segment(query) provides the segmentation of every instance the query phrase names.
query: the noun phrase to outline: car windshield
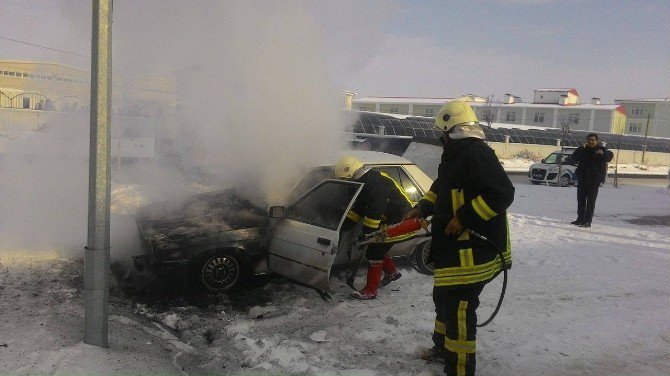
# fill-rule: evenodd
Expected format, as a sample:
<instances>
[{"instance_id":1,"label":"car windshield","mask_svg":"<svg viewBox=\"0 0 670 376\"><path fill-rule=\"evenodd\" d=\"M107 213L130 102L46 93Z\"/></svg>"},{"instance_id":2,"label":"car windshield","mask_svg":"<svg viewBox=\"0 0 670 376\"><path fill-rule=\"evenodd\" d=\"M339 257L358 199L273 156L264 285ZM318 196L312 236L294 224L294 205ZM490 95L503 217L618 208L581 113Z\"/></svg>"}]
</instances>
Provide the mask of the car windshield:
<instances>
[{"instance_id":1,"label":"car windshield","mask_svg":"<svg viewBox=\"0 0 670 376\"><path fill-rule=\"evenodd\" d=\"M560 153L553 153L551 154L545 158L545 162L543 163L551 164L555 164L559 163L557 161L559 154ZM563 154L562 157L562 163L565 163L569 157L571 155L567 154Z\"/></svg>"}]
</instances>

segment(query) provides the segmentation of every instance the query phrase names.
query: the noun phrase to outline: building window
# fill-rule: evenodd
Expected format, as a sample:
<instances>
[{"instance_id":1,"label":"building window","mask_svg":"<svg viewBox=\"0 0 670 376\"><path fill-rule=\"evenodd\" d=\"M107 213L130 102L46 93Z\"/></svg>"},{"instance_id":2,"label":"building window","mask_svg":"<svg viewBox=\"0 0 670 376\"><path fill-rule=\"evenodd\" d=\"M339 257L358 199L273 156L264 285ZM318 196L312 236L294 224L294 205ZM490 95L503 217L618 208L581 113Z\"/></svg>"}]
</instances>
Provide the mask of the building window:
<instances>
[{"instance_id":1,"label":"building window","mask_svg":"<svg viewBox=\"0 0 670 376\"><path fill-rule=\"evenodd\" d=\"M516 112L512 111L508 111L507 113L506 111L506 121L509 122L515 122L516 116Z\"/></svg>"},{"instance_id":2,"label":"building window","mask_svg":"<svg viewBox=\"0 0 670 376\"><path fill-rule=\"evenodd\" d=\"M426 108L425 112L425 116L428 117L434 117L434 109L432 108Z\"/></svg>"},{"instance_id":3,"label":"building window","mask_svg":"<svg viewBox=\"0 0 670 376\"><path fill-rule=\"evenodd\" d=\"M574 113L570 115L573 121L573 124L579 124L579 117L580 119L579 113Z\"/></svg>"},{"instance_id":4,"label":"building window","mask_svg":"<svg viewBox=\"0 0 670 376\"><path fill-rule=\"evenodd\" d=\"M390 108L390 113L397 114L399 113L398 107L395 106Z\"/></svg>"},{"instance_id":5,"label":"building window","mask_svg":"<svg viewBox=\"0 0 670 376\"><path fill-rule=\"evenodd\" d=\"M637 123L630 123L629 126L629 130L628 128L629 133L640 133L642 130L642 128L641 124Z\"/></svg>"},{"instance_id":6,"label":"building window","mask_svg":"<svg viewBox=\"0 0 670 376\"><path fill-rule=\"evenodd\" d=\"M643 115L643 108L639 107L633 107L631 110L631 115L635 116L639 116Z\"/></svg>"},{"instance_id":7,"label":"building window","mask_svg":"<svg viewBox=\"0 0 670 376\"><path fill-rule=\"evenodd\" d=\"M9 73L9 76L15 76L15 72L11 71L7 72Z\"/></svg>"},{"instance_id":8,"label":"building window","mask_svg":"<svg viewBox=\"0 0 670 376\"><path fill-rule=\"evenodd\" d=\"M535 123L544 123L545 113L543 112L536 112L534 115L534 119Z\"/></svg>"},{"instance_id":9,"label":"building window","mask_svg":"<svg viewBox=\"0 0 670 376\"><path fill-rule=\"evenodd\" d=\"M30 98L28 97L23 97L23 102L22 104L24 109L29 109L30 107Z\"/></svg>"}]
</instances>

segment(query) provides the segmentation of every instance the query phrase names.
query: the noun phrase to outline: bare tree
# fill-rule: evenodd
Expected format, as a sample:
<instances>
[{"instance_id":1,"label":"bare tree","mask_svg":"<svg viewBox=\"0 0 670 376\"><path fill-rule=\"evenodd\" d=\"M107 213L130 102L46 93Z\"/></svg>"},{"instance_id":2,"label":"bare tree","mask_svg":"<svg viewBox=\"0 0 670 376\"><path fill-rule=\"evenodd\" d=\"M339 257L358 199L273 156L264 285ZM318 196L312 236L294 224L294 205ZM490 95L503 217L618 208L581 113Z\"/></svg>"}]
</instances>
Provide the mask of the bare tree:
<instances>
[{"instance_id":1,"label":"bare tree","mask_svg":"<svg viewBox=\"0 0 670 376\"><path fill-rule=\"evenodd\" d=\"M563 156L565 141L570 133L570 126L576 123L577 119L577 114L571 114L567 115L563 115L560 117L561 133L560 145L561 147L559 157L558 159L559 167L557 178L557 186L560 187L562 186L561 181L562 174ZM569 185L569 180L567 184Z\"/></svg>"},{"instance_id":2,"label":"bare tree","mask_svg":"<svg viewBox=\"0 0 670 376\"><path fill-rule=\"evenodd\" d=\"M498 109L501 105L501 103L495 100L495 96L493 94L486 97L486 101L481 111L482 115L482 120L490 127L491 125L496 119Z\"/></svg>"}]
</instances>

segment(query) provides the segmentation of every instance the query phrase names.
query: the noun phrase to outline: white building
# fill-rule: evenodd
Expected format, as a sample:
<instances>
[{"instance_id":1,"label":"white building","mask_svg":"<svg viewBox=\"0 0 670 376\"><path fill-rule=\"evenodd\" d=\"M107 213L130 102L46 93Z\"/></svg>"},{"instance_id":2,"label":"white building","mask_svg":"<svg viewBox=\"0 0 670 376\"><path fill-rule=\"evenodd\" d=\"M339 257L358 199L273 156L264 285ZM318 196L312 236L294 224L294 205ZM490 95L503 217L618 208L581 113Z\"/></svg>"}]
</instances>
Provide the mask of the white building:
<instances>
[{"instance_id":1,"label":"white building","mask_svg":"<svg viewBox=\"0 0 670 376\"><path fill-rule=\"evenodd\" d=\"M623 99L615 100L616 103L624 106L628 115L626 120L625 129L626 134L648 135L654 137L663 137L670 138L670 98L662 98L658 99Z\"/></svg>"},{"instance_id":2,"label":"white building","mask_svg":"<svg viewBox=\"0 0 670 376\"><path fill-rule=\"evenodd\" d=\"M581 104L576 90L572 88L551 89L535 89L533 103L522 102L520 97L506 93L503 101L490 102L481 96L469 95L473 108L482 123L488 118L493 122L541 127L560 128L563 124L568 123L572 129L600 132L619 133L623 130L626 119L626 108L619 104L600 104L599 98L593 98L589 104ZM442 105L453 98L373 97L354 98L351 109L362 111L378 112L430 117L434 117Z\"/></svg>"}]
</instances>

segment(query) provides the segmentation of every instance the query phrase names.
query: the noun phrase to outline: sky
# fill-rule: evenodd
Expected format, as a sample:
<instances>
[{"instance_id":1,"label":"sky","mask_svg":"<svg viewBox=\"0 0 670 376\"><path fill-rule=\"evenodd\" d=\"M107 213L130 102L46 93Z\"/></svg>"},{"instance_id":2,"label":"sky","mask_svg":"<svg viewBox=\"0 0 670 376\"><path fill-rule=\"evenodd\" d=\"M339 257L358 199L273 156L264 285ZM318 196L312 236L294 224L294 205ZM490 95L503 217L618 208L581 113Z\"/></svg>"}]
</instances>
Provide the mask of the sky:
<instances>
[{"instance_id":1,"label":"sky","mask_svg":"<svg viewBox=\"0 0 670 376\"><path fill-rule=\"evenodd\" d=\"M595 96L610 104L614 99L670 97L670 2L651 0L635 1L509 0L435 1L291 1L283 2L255 2L262 10L273 14L273 22L295 22L295 17L281 17L299 9L316 27L310 29L321 52L292 58L325 66L334 87L355 92L360 96L403 96L448 97L469 93L501 97L508 92L527 100L532 98L533 89L547 87L567 87L577 89L584 102ZM229 1L218 5L211 1L188 2L187 6L178 1L148 1L136 2L117 0L114 4L114 33L115 63L130 69L139 68L158 74L182 69L194 62L171 48L175 40L189 35L188 29L195 25L205 30L210 26L198 19L212 7L234 6L241 2ZM90 56L90 3L82 0L31 1L3 0L0 16L0 37L15 39ZM85 68L89 67L88 59L17 43L0 38L0 56L4 59L50 60ZM263 17L259 17L256 27L263 28Z\"/></svg>"}]
</instances>

